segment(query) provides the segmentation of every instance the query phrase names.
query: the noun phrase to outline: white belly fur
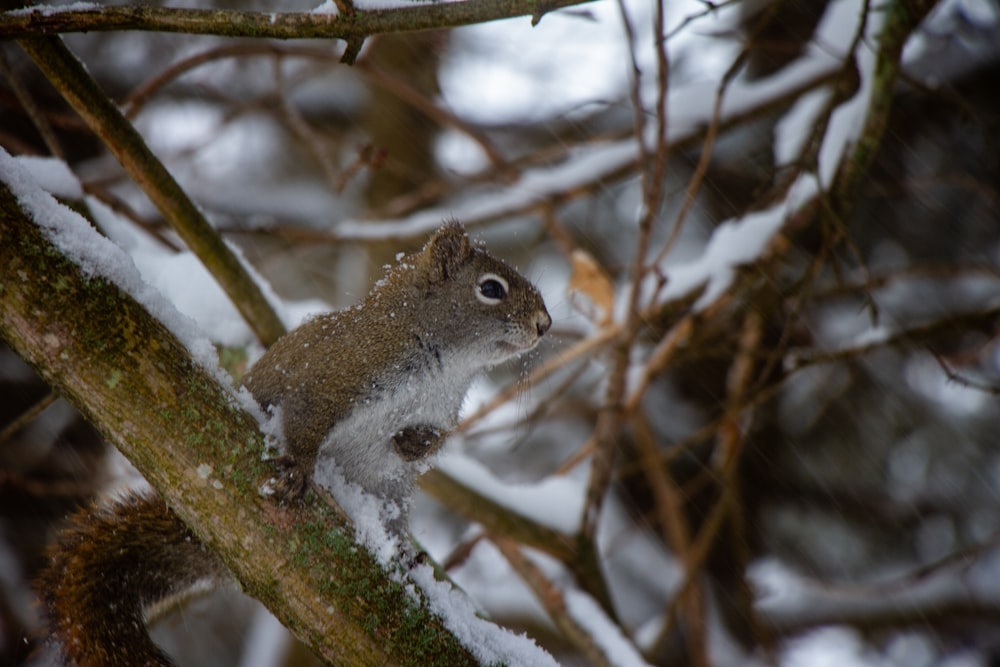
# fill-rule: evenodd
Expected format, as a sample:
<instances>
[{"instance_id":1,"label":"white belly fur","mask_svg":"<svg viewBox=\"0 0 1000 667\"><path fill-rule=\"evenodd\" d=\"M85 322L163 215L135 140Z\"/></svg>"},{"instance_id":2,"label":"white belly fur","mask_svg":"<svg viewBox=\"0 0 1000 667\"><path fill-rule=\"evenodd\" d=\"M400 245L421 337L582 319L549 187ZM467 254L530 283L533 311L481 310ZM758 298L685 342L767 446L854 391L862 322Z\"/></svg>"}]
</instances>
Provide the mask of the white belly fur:
<instances>
[{"instance_id":1,"label":"white belly fur","mask_svg":"<svg viewBox=\"0 0 1000 667\"><path fill-rule=\"evenodd\" d=\"M380 395L366 399L364 405L358 405L347 417L336 424L322 442L315 472L316 482L328 487L332 468L336 468L349 481L357 484L370 493L391 500L401 500L410 494L417 475L428 467L427 460L406 461L397 454L391 441L392 435L409 426L428 425L445 432L455 427L463 399L474 375L451 372L447 370L418 378L407 378L395 386L386 388Z\"/></svg>"}]
</instances>

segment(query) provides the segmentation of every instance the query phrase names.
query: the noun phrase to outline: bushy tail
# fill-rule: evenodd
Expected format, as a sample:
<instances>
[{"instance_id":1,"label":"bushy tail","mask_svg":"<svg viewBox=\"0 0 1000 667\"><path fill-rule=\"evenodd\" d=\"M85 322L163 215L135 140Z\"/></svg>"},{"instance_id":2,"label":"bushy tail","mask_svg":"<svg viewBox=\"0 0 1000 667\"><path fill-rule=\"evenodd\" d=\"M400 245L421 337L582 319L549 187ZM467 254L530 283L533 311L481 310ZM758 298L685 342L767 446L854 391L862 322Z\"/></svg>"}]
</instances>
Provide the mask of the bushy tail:
<instances>
[{"instance_id":1,"label":"bushy tail","mask_svg":"<svg viewBox=\"0 0 1000 667\"><path fill-rule=\"evenodd\" d=\"M59 642L69 663L89 667L133 667L145 665L168 666L172 664L167 655L152 642L146 629L144 611L149 606L186 590L207 578L219 580L227 575L220 560L203 546L157 495L131 494L111 504L87 509L73 516L69 525L50 549L50 561L38 580L40 596L55 640Z\"/></svg>"}]
</instances>

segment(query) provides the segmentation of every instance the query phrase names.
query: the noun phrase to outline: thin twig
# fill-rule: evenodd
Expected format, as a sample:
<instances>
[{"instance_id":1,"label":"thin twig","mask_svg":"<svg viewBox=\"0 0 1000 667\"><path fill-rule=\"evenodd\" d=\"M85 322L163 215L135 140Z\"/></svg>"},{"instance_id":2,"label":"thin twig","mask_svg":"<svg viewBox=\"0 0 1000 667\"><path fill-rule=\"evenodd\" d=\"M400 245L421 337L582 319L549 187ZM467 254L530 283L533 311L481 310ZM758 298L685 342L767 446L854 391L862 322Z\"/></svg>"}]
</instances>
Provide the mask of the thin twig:
<instances>
[{"instance_id":1,"label":"thin twig","mask_svg":"<svg viewBox=\"0 0 1000 667\"><path fill-rule=\"evenodd\" d=\"M291 131L296 136L304 150L310 154L319 165L332 191L340 193L346 183L346 179L339 171L330 150L291 102L291 95L287 89L282 70L282 56L274 56L274 73L276 93L279 102L280 116Z\"/></svg>"},{"instance_id":2,"label":"thin twig","mask_svg":"<svg viewBox=\"0 0 1000 667\"><path fill-rule=\"evenodd\" d=\"M280 55L329 59L337 60L327 49L253 41L248 43L237 43L214 47L186 57L172 64L131 91L121 103L126 117L131 120L137 116L152 97L162 89L187 73L203 65L222 59L251 56L276 56Z\"/></svg>"},{"instance_id":3,"label":"thin twig","mask_svg":"<svg viewBox=\"0 0 1000 667\"><path fill-rule=\"evenodd\" d=\"M632 423L642 469L652 492L657 519L664 541L681 562L686 562L690 556L691 542L690 526L685 513L685 506L682 494L669 474L657 448L654 434L644 414L632 413ZM691 660L695 664L703 665L708 663L704 639L705 619L705 602L702 589L692 586L681 592L677 599L685 625L685 638Z\"/></svg>"},{"instance_id":4,"label":"thin twig","mask_svg":"<svg viewBox=\"0 0 1000 667\"><path fill-rule=\"evenodd\" d=\"M2 445L23 428L33 421L47 408L59 398L58 392L50 391L47 394L33 404L15 419L4 427L0 432L0 445Z\"/></svg>"},{"instance_id":5,"label":"thin twig","mask_svg":"<svg viewBox=\"0 0 1000 667\"><path fill-rule=\"evenodd\" d=\"M646 142L645 115L641 92L641 75L635 50L636 46L635 32L623 0L619 0L618 5L623 28L627 37L631 60L630 95L632 102L642 181L644 211L640 218L633 256L629 269L629 285L625 319L621 333L611 351L610 368L604 399L595 428L596 440L584 505L581 533L584 540L593 541L607 489L612 479L619 438L625 413L623 400L626 392L626 376L633 346L643 322L639 307L640 285L646 274L646 260L652 229L658 213L662 191L662 174L660 170L665 168L666 150L666 72L658 70L657 139L655 160L650 157ZM660 45L662 34L662 14L658 17L656 39ZM664 50L657 59L658 68L667 66Z\"/></svg>"},{"instance_id":6,"label":"thin twig","mask_svg":"<svg viewBox=\"0 0 1000 667\"><path fill-rule=\"evenodd\" d=\"M530 375L522 381L508 386L489 401L481 406L473 413L462 420L454 430L458 432L466 432L477 422L521 393L535 386L552 374L578 359L587 360L601 348L618 336L621 330L619 325L609 325L588 338L584 339L550 359L532 371Z\"/></svg>"},{"instance_id":7,"label":"thin twig","mask_svg":"<svg viewBox=\"0 0 1000 667\"><path fill-rule=\"evenodd\" d=\"M747 56L745 49L733 62L723 76L717 89L713 105L712 115L705 133L703 144L701 148L698 162L686 188L681 207L676 216L669 234L653 263L658 265L670 252L680 237L681 231L689 213L693 206L711 162L715 141L720 129L722 113L722 106L726 90L741 68Z\"/></svg>"},{"instance_id":8,"label":"thin twig","mask_svg":"<svg viewBox=\"0 0 1000 667\"><path fill-rule=\"evenodd\" d=\"M468 122L441 107L421 91L404 80L372 64L367 60L362 60L356 67L366 74L370 81L405 102L442 127L449 127L467 136L481 148L486 157L504 180L510 180L517 173L500 151L485 135Z\"/></svg>"},{"instance_id":9,"label":"thin twig","mask_svg":"<svg viewBox=\"0 0 1000 667\"><path fill-rule=\"evenodd\" d=\"M33 95L23 83L17 73L10 65L7 56L5 47L0 44L0 72L4 75L22 108L34 125L51 155L65 161L65 155L48 118L36 102Z\"/></svg>"},{"instance_id":10,"label":"thin twig","mask_svg":"<svg viewBox=\"0 0 1000 667\"><path fill-rule=\"evenodd\" d=\"M995 396L1000 396L1000 385L981 382L965 377L954 370L941 354L931 349L930 353L944 372L948 380L966 388L975 390Z\"/></svg>"},{"instance_id":11,"label":"thin twig","mask_svg":"<svg viewBox=\"0 0 1000 667\"><path fill-rule=\"evenodd\" d=\"M903 281L936 280L967 280L977 278L987 278L1000 279L1000 268L994 265L969 263L965 265L935 264L904 267L900 269L876 275L865 275L863 281L842 284L816 291L812 298L819 301L844 298L859 292L873 292L891 287Z\"/></svg>"},{"instance_id":12,"label":"thin twig","mask_svg":"<svg viewBox=\"0 0 1000 667\"><path fill-rule=\"evenodd\" d=\"M114 212L131 220L139 227L145 231L167 248L175 252L180 251L182 247L164 233L164 226L146 218L132 207L129 203L102 185L85 182L81 184L85 194L92 197L106 206Z\"/></svg>"},{"instance_id":13,"label":"thin twig","mask_svg":"<svg viewBox=\"0 0 1000 667\"><path fill-rule=\"evenodd\" d=\"M706 7L704 10L687 15L675 28L665 35L664 41L668 41L677 35L695 21L706 16L710 15L731 4L736 4L744 0L723 0L719 2L705 2Z\"/></svg>"},{"instance_id":14,"label":"thin twig","mask_svg":"<svg viewBox=\"0 0 1000 667\"><path fill-rule=\"evenodd\" d=\"M942 331L955 330L967 330L971 327L979 326L994 330L1000 317L1000 307L995 306L965 313L956 313L921 324L880 335L875 335L854 345L827 350L816 350L808 352L791 351L786 357L785 362L787 372L796 371L811 365L831 363L863 356L871 351L885 347L918 343Z\"/></svg>"},{"instance_id":15,"label":"thin twig","mask_svg":"<svg viewBox=\"0 0 1000 667\"><path fill-rule=\"evenodd\" d=\"M492 541L522 579L531 589L556 626L563 634L586 658L590 664L600 667L613 667L614 663L585 628L578 623L569 612L563 594L555 584L545 576L541 569L522 553L520 545L506 538L495 537Z\"/></svg>"}]
</instances>

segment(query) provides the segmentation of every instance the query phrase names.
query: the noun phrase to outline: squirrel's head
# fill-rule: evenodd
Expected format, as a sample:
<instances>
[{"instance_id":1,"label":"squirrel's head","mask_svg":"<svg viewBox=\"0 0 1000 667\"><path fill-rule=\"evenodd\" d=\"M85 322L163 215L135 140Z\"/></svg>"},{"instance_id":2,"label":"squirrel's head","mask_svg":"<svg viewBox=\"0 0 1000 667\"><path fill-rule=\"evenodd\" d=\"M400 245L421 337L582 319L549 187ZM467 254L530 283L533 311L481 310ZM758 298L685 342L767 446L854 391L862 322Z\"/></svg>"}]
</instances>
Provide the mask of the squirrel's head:
<instances>
[{"instance_id":1,"label":"squirrel's head","mask_svg":"<svg viewBox=\"0 0 1000 667\"><path fill-rule=\"evenodd\" d=\"M471 241L460 223L449 220L438 230L419 253L408 260L415 272L418 289L422 290L428 307L422 318L435 334L442 337L463 353L481 357L484 366L496 364L533 348L552 324L540 293L530 282L514 269Z\"/></svg>"}]
</instances>

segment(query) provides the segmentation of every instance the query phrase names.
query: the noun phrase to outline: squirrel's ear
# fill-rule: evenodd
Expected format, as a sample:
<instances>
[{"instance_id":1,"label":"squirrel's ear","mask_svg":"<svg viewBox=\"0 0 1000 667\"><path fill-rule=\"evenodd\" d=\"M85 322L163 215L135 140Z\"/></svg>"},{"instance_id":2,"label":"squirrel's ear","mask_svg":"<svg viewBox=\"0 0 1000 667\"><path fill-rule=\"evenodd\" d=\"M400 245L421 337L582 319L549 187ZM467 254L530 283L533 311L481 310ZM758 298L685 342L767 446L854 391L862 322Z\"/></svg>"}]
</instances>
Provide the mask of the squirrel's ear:
<instances>
[{"instance_id":1,"label":"squirrel's ear","mask_svg":"<svg viewBox=\"0 0 1000 667\"><path fill-rule=\"evenodd\" d=\"M422 264L430 283L439 282L456 273L472 254L472 250L468 236L460 223L454 220L449 220L433 236L422 251Z\"/></svg>"}]
</instances>

